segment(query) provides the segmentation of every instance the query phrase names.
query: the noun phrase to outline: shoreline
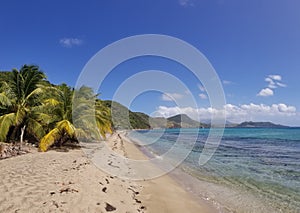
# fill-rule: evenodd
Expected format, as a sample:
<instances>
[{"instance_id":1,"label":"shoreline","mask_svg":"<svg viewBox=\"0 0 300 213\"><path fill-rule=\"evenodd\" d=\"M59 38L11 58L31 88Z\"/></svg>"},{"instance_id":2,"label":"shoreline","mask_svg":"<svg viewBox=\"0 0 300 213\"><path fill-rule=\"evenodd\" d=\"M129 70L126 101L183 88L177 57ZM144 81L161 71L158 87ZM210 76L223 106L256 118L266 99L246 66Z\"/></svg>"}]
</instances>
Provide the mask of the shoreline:
<instances>
[{"instance_id":1,"label":"shoreline","mask_svg":"<svg viewBox=\"0 0 300 213\"><path fill-rule=\"evenodd\" d=\"M168 174L154 179L143 181L124 180L107 173L96 167L87 154L82 149L56 150L50 150L44 153L38 152L34 152L10 158L4 159L0 161L0 192L2 196L0 198L0 212L115 212L154 212L166 212L215 213L218 211L205 200L201 201L188 192L173 179ZM96 147L107 145L111 150L120 155L128 158L139 159L146 159L146 157L134 144L121 137L116 134L112 134L105 142L93 143L92 145ZM107 166L117 166L119 162L111 156Z\"/></svg>"},{"instance_id":2,"label":"shoreline","mask_svg":"<svg viewBox=\"0 0 300 213\"><path fill-rule=\"evenodd\" d=\"M221 158L211 162L223 162L220 164L216 164L208 165L207 168L198 168L195 163L198 158L196 151L184 162L170 173L168 173L182 188L194 195L194 197L206 200L218 209L219 212L291 212L297 212L298 209L296 189L293 191L281 191L277 194L276 190L280 183L277 185L272 185L265 182L256 181L255 177L256 173L251 176L247 176L242 181L241 177L249 170L241 170L241 176L236 176L231 173L227 173L218 166L222 165L227 170L226 160L229 158ZM132 134L133 139L132 141L138 144L137 147L139 147L148 154L150 158L160 157L167 145L163 143L153 146L143 148L143 146L140 147L139 144L143 144L143 137L139 137L134 134ZM215 168L217 172L215 173L209 173L211 168ZM288 196L292 195L295 194L294 198ZM267 167L258 167L262 169ZM232 154L230 151L228 154ZM234 162L240 162L238 160Z\"/></svg>"},{"instance_id":3,"label":"shoreline","mask_svg":"<svg viewBox=\"0 0 300 213\"><path fill-rule=\"evenodd\" d=\"M148 208L149 212L179 212L211 213L215 213L219 212L219 209L211 203L201 198L190 192L179 183L174 176L172 172L156 178L149 180L143 182L144 188L141 193L142 197L146 197L145 203ZM121 132L120 134L127 147L126 146L127 150L130 150L129 157L141 159L149 159L146 153L139 149L138 145L134 143L131 139L127 137L127 132L125 133ZM177 199L181 201L181 204L177 203ZM151 198L148 198L150 194Z\"/></svg>"}]
</instances>

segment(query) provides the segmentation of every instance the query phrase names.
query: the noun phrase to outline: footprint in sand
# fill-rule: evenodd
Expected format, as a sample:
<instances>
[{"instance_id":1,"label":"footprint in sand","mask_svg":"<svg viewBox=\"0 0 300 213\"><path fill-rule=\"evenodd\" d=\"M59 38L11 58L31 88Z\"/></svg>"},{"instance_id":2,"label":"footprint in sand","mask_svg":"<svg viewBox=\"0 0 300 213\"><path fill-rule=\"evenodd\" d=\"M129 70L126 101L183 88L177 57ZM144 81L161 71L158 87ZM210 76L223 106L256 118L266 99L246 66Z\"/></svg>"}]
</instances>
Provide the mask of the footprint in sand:
<instances>
[{"instance_id":1,"label":"footprint in sand","mask_svg":"<svg viewBox=\"0 0 300 213\"><path fill-rule=\"evenodd\" d=\"M108 203L106 203L106 205L105 209L107 212L114 211L117 209L115 207Z\"/></svg>"}]
</instances>

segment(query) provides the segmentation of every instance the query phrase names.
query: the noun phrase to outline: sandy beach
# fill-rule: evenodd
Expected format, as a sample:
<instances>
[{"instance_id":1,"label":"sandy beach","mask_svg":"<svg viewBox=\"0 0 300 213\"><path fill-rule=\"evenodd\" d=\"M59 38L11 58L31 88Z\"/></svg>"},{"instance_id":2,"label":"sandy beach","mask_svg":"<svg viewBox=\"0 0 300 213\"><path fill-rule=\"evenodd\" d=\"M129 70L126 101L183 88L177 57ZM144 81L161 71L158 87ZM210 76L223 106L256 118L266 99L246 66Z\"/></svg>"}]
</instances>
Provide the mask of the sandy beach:
<instances>
[{"instance_id":1,"label":"sandy beach","mask_svg":"<svg viewBox=\"0 0 300 213\"><path fill-rule=\"evenodd\" d=\"M167 175L154 179L146 181L140 181L124 180L106 173L97 168L87 157L81 149L70 149L67 151L51 150L45 153L38 152L34 151L28 154L6 159L0 161L0 212L125 212L198 212L204 213L217 212L208 204L200 201L193 197L176 183L172 178ZM133 144L121 139L118 135L112 135L105 143L115 152L129 158L138 159L146 159L146 156L136 148ZM109 163L113 165L118 164L112 159Z\"/></svg>"}]
</instances>

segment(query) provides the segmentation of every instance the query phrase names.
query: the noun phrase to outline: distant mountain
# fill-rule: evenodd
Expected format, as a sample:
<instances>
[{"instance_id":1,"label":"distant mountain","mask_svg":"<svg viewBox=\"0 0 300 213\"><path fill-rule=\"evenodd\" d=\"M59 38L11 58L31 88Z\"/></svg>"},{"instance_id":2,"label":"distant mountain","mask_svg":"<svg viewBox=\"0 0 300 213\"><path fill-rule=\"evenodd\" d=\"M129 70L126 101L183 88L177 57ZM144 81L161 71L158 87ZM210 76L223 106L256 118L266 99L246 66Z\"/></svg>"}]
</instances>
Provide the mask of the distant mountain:
<instances>
[{"instance_id":1,"label":"distant mountain","mask_svg":"<svg viewBox=\"0 0 300 213\"><path fill-rule=\"evenodd\" d=\"M288 126L281 125L279 124L275 124L271 122L259 122L245 121L247 122L243 122L235 126L235 128L288 128Z\"/></svg>"},{"instance_id":2,"label":"distant mountain","mask_svg":"<svg viewBox=\"0 0 300 213\"><path fill-rule=\"evenodd\" d=\"M119 103L114 101L107 100L102 102L111 109L112 115L111 120L115 129L135 129L168 128L198 128L209 127L208 125L198 122L192 119L184 114L180 114L169 118L157 117L151 117L145 113L139 112L132 112L126 107Z\"/></svg>"},{"instance_id":3,"label":"distant mountain","mask_svg":"<svg viewBox=\"0 0 300 213\"><path fill-rule=\"evenodd\" d=\"M163 117L150 117L149 120L151 128L155 129L160 128L169 128L170 126L170 125L167 119Z\"/></svg>"},{"instance_id":4,"label":"distant mountain","mask_svg":"<svg viewBox=\"0 0 300 213\"><path fill-rule=\"evenodd\" d=\"M206 124L201 123L192 119L185 114L181 114L177 115L167 118L168 122L169 128L204 128L209 126Z\"/></svg>"},{"instance_id":5,"label":"distant mountain","mask_svg":"<svg viewBox=\"0 0 300 213\"><path fill-rule=\"evenodd\" d=\"M218 122L213 125L211 124L211 120L209 119L205 119L200 121L205 124L207 124L210 128L211 126L216 128L218 127L222 127L223 125L223 123L219 122ZM238 123L234 123L230 121L226 120L225 123L225 128L229 128L234 127L238 125Z\"/></svg>"},{"instance_id":6,"label":"distant mountain","mask_svg":"<svg viewBox=\"0 0 300 213\"><path fill-rule=\"evenodd\" d=\"M141 129L172 128L211 128L210 120L209 123L206 123L195 121L185 114L179 114L168 118L160 117L151 117L145 113L139 112L131 112L128 108L117 102L108 100L107 101L103 101L105 105L112 109L112 121L114 129ZM249 121L243 122L239 124L233 123L227 120L225 126L227 128L287 128L289 127L269 122L255 122ZM216 128L219 127L217 123L212 127Z\"/></svg>"}]
</instances>

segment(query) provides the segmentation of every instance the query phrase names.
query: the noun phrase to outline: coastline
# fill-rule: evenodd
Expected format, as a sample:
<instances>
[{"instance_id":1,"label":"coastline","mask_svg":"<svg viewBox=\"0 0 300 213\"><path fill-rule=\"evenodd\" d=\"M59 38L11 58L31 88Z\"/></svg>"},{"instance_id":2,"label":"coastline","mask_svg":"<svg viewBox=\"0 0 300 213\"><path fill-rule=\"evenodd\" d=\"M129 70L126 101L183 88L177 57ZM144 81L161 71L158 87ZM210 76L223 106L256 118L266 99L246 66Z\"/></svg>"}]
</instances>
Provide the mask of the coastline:
<instances>
[{"instance_id":1,"label":"coastline","mask_svg":"<svg viewBox=\"0 0 300 213\"><path fill-rule=\"evenodd\" d=\"M168 174L184 189L192 194L196 197L206 201L218 209L219 212L251 212L255 213L260 212L286 212L295 213L299 211L299 195L297 175L297 164L299 143L295 143L295 137L291 138L289 133L298 133L286 130L274 131L272 129L267 131L265 129L259 130L246 129L242 130L225 132L224 139L220 149L210 161L209 163L202 167L198 166L199 151L206 135L204 134L200 138L199 142L187 158L183 161L181 165ZM150 144L157 136L157 132L149 133L146 138L141 134L139 135L133 132L128 135L141 151L151 158L159 158L176 143L172 139L175 132L171 131L166 134L164 138L157 143ZM148 141L149 146L145 147L138 145L143 143ZM277 171L287 171L279 176ZM285 142L290 140L289 144L285 146ZM189 141L188 135L185 141ZM252 138L248 139L250 133ZM246 136L246 139L239 138ZM271 136L276 135L276 138ZM280 156L289 157L284 158Z\"/></svg>"},{"instance_id":2,"label":"coastline","mask_svg":"<svg viewBox=\"0 0 300 213\"><path fill-rule=\"evenodd\" d=\"M95 166L81 149L71 149L67 151L51 150L45 153L35 152L11 158L5 159L0 161L0 212L176 212L191 212L214 213L218 211L204 201L200 202L196 199L169 176L165 175L159 178L146 181L140 181L124 180L106 173L102 171ZM121 139L116 135L112 135L106 140L105 144L112 148L115 152L127 157L137 159L146 159L146 157L134 144L129 142L125 138L121 144ZM118 164L112 158L112 164Z\"/></svg>"},{"instance_id":3,"label":"coastline","mask_svg":"<svg viewBox=\"0 0 300 213\"><path fill-rule=\"evenodd\" d=\"M218 211L215 206L200 198L196 196L189 192L178 183L171 175L167 174L160 177L154 179L148 180L142 182L143 188L141 192L141 198L144 202L147 207L148 212L170 212L179 213L183 212L196 213L217 213ZM125 149L128 151L127 154L129 158L138 159L142 159L144 160L149 158L133 143L129 141L131 140L123 133L119 133L124 142Z\"/></svg>"}]
</instances>

